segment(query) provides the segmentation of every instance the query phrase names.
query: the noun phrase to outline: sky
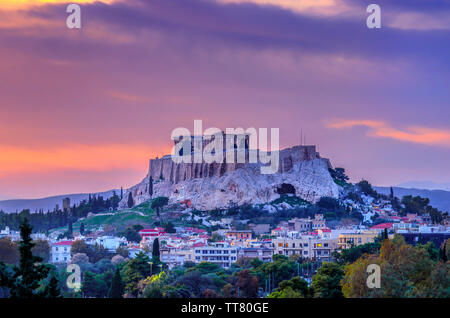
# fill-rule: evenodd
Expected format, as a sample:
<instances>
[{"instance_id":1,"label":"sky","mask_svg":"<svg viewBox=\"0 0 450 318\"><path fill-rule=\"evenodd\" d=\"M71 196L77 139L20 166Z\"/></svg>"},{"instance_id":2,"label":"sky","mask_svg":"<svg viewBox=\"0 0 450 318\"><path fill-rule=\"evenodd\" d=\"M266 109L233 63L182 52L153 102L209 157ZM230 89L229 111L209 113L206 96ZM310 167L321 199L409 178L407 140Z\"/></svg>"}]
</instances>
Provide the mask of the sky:
<instances>
[{"instance_id":1,"label":"sky","mask_svg":"<svg viewBox=\"0 0 450 318\"><path fill-rule=\"evenodd\" d=\"M283 148L299 144L301 130L306 136L306 143L316 145L321 156L329 158L334 166L345 168L352 181L366 179L376 185L390 186L413 180L424 180L442 183L450 180L450 0L218 0L145 0L72 1L81 5L82 29L68 29L66 23L68 2L59 0L2 0L0 6L0 198L34 198L68 193L93 192L134 185L146 175L149 159L169 153L171 146L170 134L176 127L186 127L192 131L194 119L202 119L204 127L280 128L280 144ZM382 29L368 29L366 6L376 2L381 8Z\"/></svg>"}]
</instances>

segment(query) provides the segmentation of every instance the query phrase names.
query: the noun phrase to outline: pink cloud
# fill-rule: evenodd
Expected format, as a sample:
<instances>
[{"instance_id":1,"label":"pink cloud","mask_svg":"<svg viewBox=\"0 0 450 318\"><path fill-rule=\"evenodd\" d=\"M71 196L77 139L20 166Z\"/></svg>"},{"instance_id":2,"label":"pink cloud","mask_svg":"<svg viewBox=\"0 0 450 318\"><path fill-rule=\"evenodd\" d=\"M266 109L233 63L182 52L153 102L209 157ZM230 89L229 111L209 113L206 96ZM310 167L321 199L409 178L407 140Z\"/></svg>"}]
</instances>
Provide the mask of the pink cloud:
<instances>
[{"instance_id":1,"label":"pink cloud","mask_svg":"<svg viewBox=\"0 0 450 318\"><path fill-rule=\"evenodd\" d=\"M368 136L373 137L377 137L388 138L401 141L408 142L430 145L449 147L450 145L450 130L429 128L427 127L408 127L405 129L401 129L389 126L390 125L382 121L366 120L340 120L326 125L330 128L341 129L348 128L352 128L356 126L362 126L370 128L368 132Z\"/></svg>"}]
</instances>

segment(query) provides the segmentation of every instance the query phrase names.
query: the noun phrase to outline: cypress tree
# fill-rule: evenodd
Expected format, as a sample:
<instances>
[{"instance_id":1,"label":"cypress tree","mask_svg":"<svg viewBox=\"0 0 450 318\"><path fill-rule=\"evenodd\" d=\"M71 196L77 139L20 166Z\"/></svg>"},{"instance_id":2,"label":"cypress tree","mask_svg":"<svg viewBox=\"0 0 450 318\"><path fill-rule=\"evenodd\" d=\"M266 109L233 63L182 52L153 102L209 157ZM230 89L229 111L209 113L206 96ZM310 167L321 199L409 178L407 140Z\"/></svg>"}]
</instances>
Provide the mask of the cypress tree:
<instances>
[{"instance_id":1,"label":"cypress tree","mask_svg":"<svg viewBox=\"0 0 450 318\"><path fill-rule=\"evenodd\" d=\"M133 197L131 192L129 192L127 204L128 206L128 208L132 208L134 206L134 202Z\"/></svg>"},{"instance_id":2,"label":"cypress tree","mask_svg":"<svg viewBox=\"0 0 450 318\"><path fill-rule=\"evenodd\" d=\"M122 298L124 293L124 288L122 280L120 273L119 267L116 267L115 273L114 273L108 295L109 298Z\"/></svg>"},{"instance_id":3,"label":"cypress tree","mask_svg":"<svg viewBox=\"0 0 450 318\"><path fill-rule=\"evenodd\" d=\"M153 179L150 175L149 184L149 195L152 196L153 196Z\"/></svg>"},{"instance_id":4,"label":"cypress tree","mask_svg":"<svg viewBox=\"0 0 450 318\"><path fill-rule=\"evenodd\" d=\"M121 199L123 199L123 187L121 187L120 198Z\"/></svg>"},{"instance_id":5,"label":"cypress tree","mask_svg":"<svg viewBox=\"0 0 450 318\"><path fill-rule=\"evenodd\" d=\"M11 298L34 298L38 296L37 290L39 287L39 281L47 277L50 269L48 266L40 264L43 260L41 257L33 256L32 249L35 245L32 241L31 237L32 229L28 222L28 218L25 218L20 226L21 241L19 247L20 257L19 266L14 268L14 273L13 280L10 287L10 292Z\"/></svg>"},{"instance_id":6,"label":"cypress tree","mask_svg":"<svg viewBox=\"0 0 450 318\"><path fill-rule=\"evenodd\" d=\"M71 217L69 217L68 232L70 235L71 237L73 234L73 226L72 222Z\"/></svg>"},{"instance_id":7,"label":"cypress tree","mask_svg":"<svg viewBox=\"0 0 450 318\"><path fill-rule=\"evenodd\" d=\"M48 284L45 288L44 293L44 297L47 298L62 298L58 284L59 283L57 278L53 275L52 276Z\"/></svg>"},{"instance_id":8,"label":"cypress tree","mask_svg":"<svg viewBox=\"0 0 450 318\"><path fill-rule=\"evenodd\" d=\"M81 223L80 226L80 234L83 235L84 235L85 231L85 227L84 223Z\"/></svg>"},{"instance_id":9,"label":"cypress tree","mask_svg":"<svg viewBox=\"0 0 450 318\"><path fill-rule=\"evenodd\" d=\"M155 262L159 262L160 260L160 254L159 239L157 238L155 238L153 242L153 246L152 251L153 261Z\"/></svg>"}]
</instances>

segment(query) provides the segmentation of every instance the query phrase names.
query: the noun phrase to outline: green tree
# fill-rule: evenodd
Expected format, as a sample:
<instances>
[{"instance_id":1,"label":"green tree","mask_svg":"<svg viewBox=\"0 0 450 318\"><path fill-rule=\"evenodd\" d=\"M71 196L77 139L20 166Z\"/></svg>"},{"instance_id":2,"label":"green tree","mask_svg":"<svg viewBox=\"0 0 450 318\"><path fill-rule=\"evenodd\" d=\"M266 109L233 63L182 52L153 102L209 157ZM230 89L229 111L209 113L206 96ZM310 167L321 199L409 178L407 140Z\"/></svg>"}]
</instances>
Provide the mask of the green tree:
<instances>
[{"instance_id":1,"label":"green tree","mask_svg":"<svg viewBox=\"0 0 450 318\"><path fill-rule=\"evenodd\" d=\"M160 217L160 212L161 208L168 204L169 199L166 197L161 196L159 197L154 198L151 203L151 208L156 210L158 217Z\"/></svg>"},{"instance_id":2,"label":"green tree","mask_svg":"<svg viewBox=\"0 0 450 318\"><path fill-rule=\"evenodd\" d=\"M111 286L109 290L108 297L111 298L122 298L124 293L124 288L121 276L119 267L116 267L112 281Z\"/></svg>"},{"instance_id":3,"label":"green tree","mask_svg":"<svg viewBox=\"0 0 450 318\"><path fill-rule=\"evenodd\" d=\"M90 271L86 271L83 276L83 278L81 290L85 298L86 297L97 297L97 283L95 279L95 274Z\"/></svg>"},{"instance_id":4,"label":"green tree","mask_svg":"<svg viewBox=\"0 0 450 318\"><path fill-rule=\"evenodd\" d=\"M134 205L134 200L131 192L130 190L128 197L127 204L128 208L132 208Z\"/></svg>"},{"instance_id":5,"label":"green tree","mask_svg":"<svg viewBox=\"0 0 450 318\"><path fill-rule=\"evenodd\" d=\"M62 298L61 291L60 292L59 282L55 275L52 275L49 282L45 288L44 291L44 297L47 298Z\"/></svg>"},{"instance_id":6,"label":"green tree","mask_svg":"<svg viewBox=\"0 0 450 318\"><path fill-rule=\"evenodd\" d=\"M95 243L93 247L89 250L89 254L88 255L89 259L92 263L96 263L101 260L104 259L110 259L111 257L111 255L106 248L102 245Z\"/></svg>"},{"instance_id":7,"label":"green tree","mask_svg":"<svg viewBox=\"0 0 450 318\"><path fill-rule=\"evenodd\" d=\"M274 291L276 292L283 293L279 295L285 295L282 297L273 297L276 298L298 298L303 297L305 298L309 296L309 291L308 284L305 280L300 277L296 276L289 280L282 281L278 286L276 290ZM299 295L295 294L296 297L287 297L288 294L293 296L293 294L287 289L291 289L291 290Z\"/></svg>"},{"instance_id":8,"label":"green tree","mask_svg":"<svg viewBox=\"0 0 450 318\"><path fill-rule=\"evenodd\" d=\"M138 243L142 240L142 238L139 233L140 230L139 227L143 227L139 225L135 225L132 227L127 227L124 232L118 234L126 238L128 241Z\"/></svg>"},{"instance_id":9,"label":"green tree","mask_svg":"<svg viewBox=\"0 0 450 318\"><path fill-rule=\"evenodd\" d=\"M165 232L170 233L176 233L176 230L173 223L169 221L170 222L165 223L164 227L165 231Z\"/></svg>"},{"instance_id":10,"label":"green tree","mask_svg":"<svg viewBox=\"0 0 450 318\"><path fill-rule=\"evenodd\" d=\"M334 181L339 185L344 186L346 185L349 178L346 174L344 168L336 167L338 168L333 169L329 169L330 174Z\"/></svg>"},{"instance_id":11,"label":"green tree","mask_svg":"<svg viewBox=\"0 0 450 318\"><path fill-rule=\"evenodd\" d=\"M33 243L35 244L33 248L32 249L33 254L41 258L42 258L43 262L48 262L50 258L50 246L47 240L37 240Z\"/></svg>"},{"instance_id":12,"label":"green tree","mask_svg":"<svg viewBox=\"0 0 450 318\"><path fill-rule=\"evenodd\" d=\"M80 227L80 234L83 235L85 234L85 226L83 222L81 222Z\"/></svg>"},{"instance_id":13,"label":"green tree","mask_svg":"<svg viewBox=\"0 0 450 318\"><path fill-rule=\"evenodd\" d=\"M160 262L160 252L159 239L157 238L155 238L153 242L152 251L152 256L153 262L158 263Z\"/></svg>"},{"instance_id":14,"label":"green tree","mask_svg":"<svg viewBox=\"0 0 450 318\"><path fill-rule=\"evenodd\" d=\"M137 297L139 293L138 285L139 281L141 281L151 275L150 264L149 265L150 260L148 256L141 252L136 255L136 257L126 263L123 267L121 271L121 275L124 283L125 292L131 296Z\"/></svg>"},{"instance_id":15,"label":"green tree","mask_svg":"<svg viewBox=\"0 0 450 318\"><path fill-rule=\"evenodd\" d=\"M16 243L12 242L10 238L4 238L0 239L0 262L3 262L7 264L17 264L19 261L20 257L17 245Z\"/></svg>"},{"instance_id":16,"label":"green tree","mask_svg":"<svg viewBox=\"0 0 450 318\"><path fill-rule=\"evenodd\" d=\"M450 284L449 267L443 266L443 262L438 261L438 252L434 249L432 244L412 246L405 243L404 238L400 235L395 235L393 240L384 240L381 247L379 254L366 255L346 267L345 271L345 275L342 281L342 290L345 297L448 297ZM370 264L378 264L380 267L380 274L381 288L367 288L366 281L368 276L367 267Z\"/></svg>"},{"instance_id":17,"label":"green tree","mask_svg":"<svg viewBox=\"0 0 450 318\"><path fill-rule=\"evenodd\" d=\"M70 236L71 238L73 235L73 226L71 218L69 218L68 229L68 233Z\"/></svg>"},{"instance_id":18,"label":"green tree","mask_svg":"<svg viewBox=\"0 0 450 318\"><path fill-rule=\"evenodd\" d=\"M427 207L429 203L430 202L428 198L423 198L419 196L417 196L408 195L402 197L401 203L405 206L404 211L407 213L416 213L420 215L424 213L425 213Z\"/></svg>"},{"instance_id":19,"label":"green tree","mask_svg":"<svg viewBox=\"0 0 450 318\"><path fill-rule=\"evenodd\" d=\"M149 193L150 197L153 196L153 179L150 175L149 182L149 186L148 190L149 188Z\"/></svg>"},{"instance_id":20,"label":"green tree","mask_svg":"<svg viewBox=\"0 0 450 318\"><path fill-rule=\"evenodd\" d=\"M286 288L282 289L278 289L273 292L266 297L268 298L303 298L303 296L300 292L293 289L292 287L288 286Z\"/></svg>"},{"instance_id":21,"label":"green tree","mask_svg":"<svg viewBox=\"0 0 450 318\"><path fill-rule=\"evenodd\" d=\"M362 180L356 184L365 195L371 196L375 198L378 197L378 193L373 189L371 184L366 180Z\"/></svg>"},{"instance_id":22,"label":"green tree","mask_svg":"<svg viewBox=\"0 0 450 318\"><path fill-rule=\"evenodd\" d=\"M314 297L319 298L343 298L340 282L344 275L344 271L340 265L333 263L324 262L322 266L318 270L316 274L313 278L311 286L314 293Z\"/></svg>"},{"instance_id":23,"label":"green tree","mask_svg":"<svg viewBox=\"0 0 450 318\"><path fill-rule=\"evenodd\" d=\"M11 298L34 298L42 296L38 290L41 285L40 282L42 279L46 278L50 270L49 265L41 264L42 258L33 255L32 250L34 244L31 238L32 229L28 222L28 219L25 218L20 225L20 230L21 240L19 246L20 259L19 266L14 266L14 273L13 277L9 279L9 285Z\"/></svg>"},{"instance_id":24,"label":"green tree","mask_svg":"<svg viewBox=\"0 0 450 318\"><path fill-rule=\"evenodd\" d=\"M258 294L258 288L259 286L257 277L253 276L248 269L239 272L237 276L237 281L235 285L235 290L239 290L239 297L242 298L256 298Z\"/></svg>"}]
</instances>

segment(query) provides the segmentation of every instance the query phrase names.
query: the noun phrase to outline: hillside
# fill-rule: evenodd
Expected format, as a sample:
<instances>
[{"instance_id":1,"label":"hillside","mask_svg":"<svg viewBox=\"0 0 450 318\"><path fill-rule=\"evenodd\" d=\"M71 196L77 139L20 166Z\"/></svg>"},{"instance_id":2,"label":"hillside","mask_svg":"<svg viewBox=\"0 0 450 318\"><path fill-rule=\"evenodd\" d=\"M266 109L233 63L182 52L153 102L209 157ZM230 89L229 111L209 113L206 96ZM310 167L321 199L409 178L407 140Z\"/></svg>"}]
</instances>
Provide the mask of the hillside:
<instances>
[{"instance_id":1,"label":"hillside","mask_svg":"<svg viewBox=\"0 0 450 318\"><path fill-rule=\"evenodd\" d=\"M443 211L450 211L450 191L438 190L413 189L397 187L393 187L394 195L401 199L403 196L408 195L419 196L431 199L430 200L430 205L439 209ZM390 191L390 187L373 187L378 192L384 194L389 195Z\"/></svg>"},{"instance_id":2,"label":"hillside","mask_svg":"<svg viewBox=\"0 0 450 318\"><path fill-rule=\"evenodd\" d=\"M53 210L57 204L62 208L62 200L67 197L69 197L71 201L71 205L80 203L83 200L88 199L89 193L81 193L79 194L71 194L55 196L37 199L24 199L4 200L0 201L0 209L7 213L12 213L26 209L30 209L31 212L42 209L46 212L49 210ZM110 190L109 191L97 193L93 193L92 195L102 196L106 199L112 196L114 191L119 194L121 190Z\"/></svg>"}]
</instances>

